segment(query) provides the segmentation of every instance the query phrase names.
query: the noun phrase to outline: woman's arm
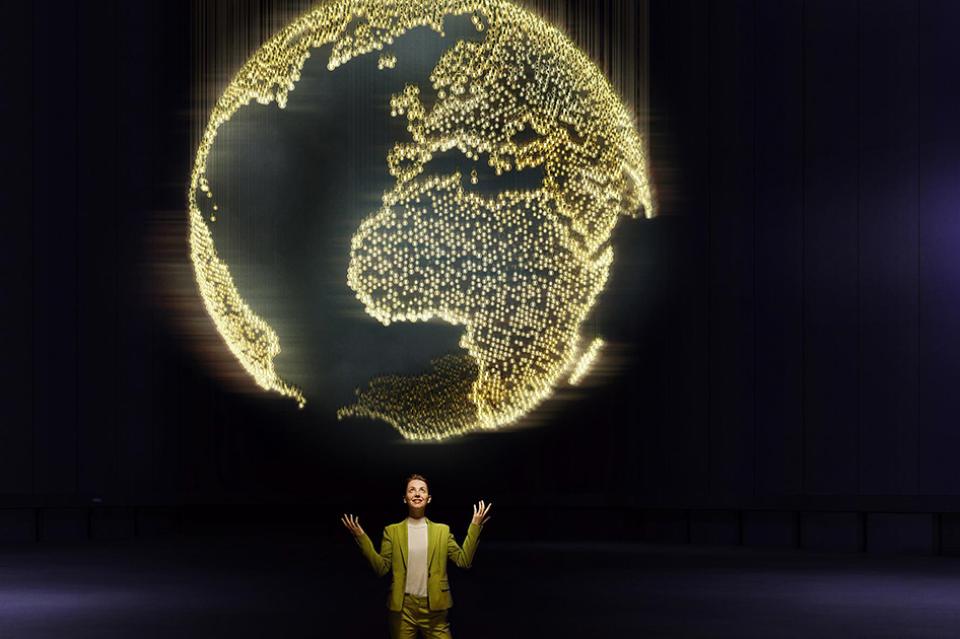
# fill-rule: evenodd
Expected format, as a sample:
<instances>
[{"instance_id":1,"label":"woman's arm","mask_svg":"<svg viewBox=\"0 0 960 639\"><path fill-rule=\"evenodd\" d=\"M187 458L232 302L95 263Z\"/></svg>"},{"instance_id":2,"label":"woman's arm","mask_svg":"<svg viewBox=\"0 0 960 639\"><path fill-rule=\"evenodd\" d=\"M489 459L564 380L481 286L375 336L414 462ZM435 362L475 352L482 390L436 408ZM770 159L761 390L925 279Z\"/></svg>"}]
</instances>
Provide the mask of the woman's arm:
<instances>
[{"instance_id":1,"label":"woman's arm","mask_svg":"<svg viewBox=\"0 0 960 639\"><path fill-rule=\"evenodd\" d=\"M472 566L473 558L478 544L479 536L483 525L491 518L486 516L493 504L485 505L481 499L479 506L475 505L472 519L462 549L457 543L452 534L448 535L447 554L449 559L453 561L459 568L468 569Z\"/></svg>"},{"instance_id":2,"label":"woman's arm","mask_svg":"<svg viewBox=\"0 0 960 639\"><path fill-rule=\"evenodd\" d=\"M358 519L352 515L344 515L341 520L347 528L351 532L363 555L367 559L375 573L380 577L390 571L392 563L392 541L389 536L386 528L384 529L380 552L376 552L369 537L363 530Z\"/></svg>"}]
</instances>

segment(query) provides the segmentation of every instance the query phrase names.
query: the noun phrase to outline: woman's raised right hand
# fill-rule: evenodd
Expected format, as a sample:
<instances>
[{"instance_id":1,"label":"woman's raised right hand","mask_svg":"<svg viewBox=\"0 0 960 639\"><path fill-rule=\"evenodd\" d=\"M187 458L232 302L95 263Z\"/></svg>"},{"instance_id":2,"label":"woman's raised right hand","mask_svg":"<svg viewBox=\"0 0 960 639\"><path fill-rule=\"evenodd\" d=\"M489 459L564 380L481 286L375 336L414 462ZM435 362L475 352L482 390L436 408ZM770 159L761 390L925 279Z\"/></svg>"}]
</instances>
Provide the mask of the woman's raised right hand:
<instances>
[{"instance_id":1,"label":"woman's raised right hand","mask_svg":"<svg viewBox=\"0 0 960 639\"><path fill-rule=\"evenodd\" d=\"M344 525L355 537L359 537L365 534L359 522L358 518L351 514L344 514L341 519L341 520Z\"/></svg>"}]
</instances>

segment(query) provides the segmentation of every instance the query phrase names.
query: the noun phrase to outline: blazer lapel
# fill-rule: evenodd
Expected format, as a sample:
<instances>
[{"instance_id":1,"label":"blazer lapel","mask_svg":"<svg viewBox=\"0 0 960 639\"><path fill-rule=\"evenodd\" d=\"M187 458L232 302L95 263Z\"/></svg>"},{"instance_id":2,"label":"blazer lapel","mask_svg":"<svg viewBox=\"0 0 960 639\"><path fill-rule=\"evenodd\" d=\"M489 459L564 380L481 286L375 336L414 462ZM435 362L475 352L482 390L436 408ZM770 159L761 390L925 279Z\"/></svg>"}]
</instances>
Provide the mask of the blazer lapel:
<instances>
[{"instance_id":1,"label":"blazer lapel","mask_svg":"<svg viewBox=\"0 0 960 639\"><path fill-rule=\"evenodd\" d=\"M399 532L398 537L398 543L400 547L400 552L405 570L407 565L408 541L408 530L407 521L406 519L398 524Z\"/></svg>"},{"instance_id":2,"label":"blazer lapel","mask_svg":"<svg viewBox=\"0 0 960 639\"><path fill-rule=\"evenodd\" d=\"M437 542L435 535L437 531L436 525L425 517L428 528L428 546L427 550L428 558L428 568L432 565L433 557Z\"/></svg>"}]
</instances>

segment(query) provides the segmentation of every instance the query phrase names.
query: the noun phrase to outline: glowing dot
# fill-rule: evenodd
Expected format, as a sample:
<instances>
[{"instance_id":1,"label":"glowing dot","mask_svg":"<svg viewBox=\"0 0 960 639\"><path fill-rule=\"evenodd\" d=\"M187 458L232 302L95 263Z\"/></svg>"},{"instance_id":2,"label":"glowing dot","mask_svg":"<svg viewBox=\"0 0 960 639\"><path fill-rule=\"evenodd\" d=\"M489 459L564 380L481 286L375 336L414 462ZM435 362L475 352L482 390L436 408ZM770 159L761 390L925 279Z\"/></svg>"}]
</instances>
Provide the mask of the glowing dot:
<instances>
[{"instance_id":1,"label":"glowing dot","mask_svg":"<svg viewBox=\"0 0 960 639\"><path fill-rule=\"evenodd\" d=\"M378 63L378 69L382 70L385 69L392 69L396 67L397 62L397 58L395 54L389 53L384 53L379 56Z\"/></svg>"},{"instance_id":2,"label":"glowing dot","mask_svg":"<svg viewBox=\"0 0 960 639\"><path fill-rule=\"evenodd\" d=\"M603 339L597 338L590 345L586 352L578 360L568 381L572 385L577 385L585 378L597 357L604 344Z\"/></svg>"}]
</instances>

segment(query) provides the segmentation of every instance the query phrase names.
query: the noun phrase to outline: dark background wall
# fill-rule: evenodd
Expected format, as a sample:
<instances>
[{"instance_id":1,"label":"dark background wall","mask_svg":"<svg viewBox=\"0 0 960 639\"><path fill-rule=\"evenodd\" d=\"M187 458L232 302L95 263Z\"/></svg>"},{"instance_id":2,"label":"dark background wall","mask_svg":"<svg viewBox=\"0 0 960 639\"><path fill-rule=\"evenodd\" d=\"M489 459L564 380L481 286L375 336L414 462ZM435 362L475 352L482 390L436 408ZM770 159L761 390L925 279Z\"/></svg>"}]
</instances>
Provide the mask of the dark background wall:
<instances>
[{"instance_id":1,"label":"dark background wall","mask_svg":"<svg viewBox=\"0 0 960 639\"><path fill-rule=\"evenodd\" d=\"M651 97L659 135L654 134L655 165L679 168L664 209L685 217L677 232L683 256L670 310L678 356L667 365L674 419L662 421L665 454L682 454L680 462L653 475L670 483L670 492L722 495L953 495L960 479L950 460L956 445L957 318L958 169L960 165L960 137L952 116L960 86L947 76L960 58L948 30L959 24L956 4L943 2L806 2L712 3L654 3L651 13Z\"/></svg>"},{"instance_id":2,"label":"dark background wall","mask_svg":"<svg viewBox=\"0 0 960 639\"><path fill-rule=\"evenodd\" d=\"M198 301L165 294L165 281L187 276L185 193L193 151L192 7L188 2L15 3L5 9L0 51L3 68L2 239L0 287L6 339L0 414L0 505L13 506L116 506L253 503L386 505L399 504L399 479L412 470L426 473L457 505L484 496L513 509L552 507L733 509L657 521L691 539L704 530L730 530L728 513L743 509L804 510L870 511L960 511L958 384L960 380L960 75L960 5L949 0L781 0L704 2L651 0L648 9L649 46L637 46L636 56L648 56L650 151L662 217L617 229L617 267L606 304L641 299L631 316L608 318L621 363L616 373L584 397L548 405L540 426L430 446L403 444L387 427L304 420L288 402L252 392L244 379L226 384L203 361L225 353L214 339L190 344L182 325L169 316L197 311ZM610 35L581 43L599 57L623 40L622 2L546 3ZM268 15L270 2L224 5Z\"/></svg>"}]
</instances>

